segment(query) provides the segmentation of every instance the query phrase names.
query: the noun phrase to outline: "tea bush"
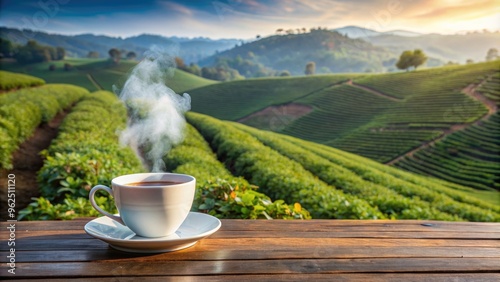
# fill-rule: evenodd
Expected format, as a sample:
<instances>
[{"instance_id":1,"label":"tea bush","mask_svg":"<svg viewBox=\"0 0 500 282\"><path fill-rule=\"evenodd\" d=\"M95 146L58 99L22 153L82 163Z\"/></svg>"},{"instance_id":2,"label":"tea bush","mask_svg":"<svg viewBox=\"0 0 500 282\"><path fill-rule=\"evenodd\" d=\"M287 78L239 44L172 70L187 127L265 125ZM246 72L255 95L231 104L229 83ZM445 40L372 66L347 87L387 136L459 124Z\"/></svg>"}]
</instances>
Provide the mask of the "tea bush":
<instances>
[{"instance_id":1,"label":"tea bush","mask_svg":"<svg viewBox=\"0 0 500 282\"><path fill-rule=\"evenodd\" d=\"M440 180L433 180L396 169L334 148L309 142L286 136L280 135L284 139L324 158L329 161L352 171L358 175L363 179L377 185L384 187L404 196L422 201L429 202L432 207L443 212L457 216L470 221L500 221L499 207L469 197L465 194L455 189L451 189L440 183Z\"/></svg>"},{"instance_id":2,"label":"tea bush","mask_svg":"<svg viewBox=\"0 0 500 282\"><path fill-rule=\"evenodd\" d=\"M351 195L347 195L319 180L299 164L282 155L263 144L249 134L237 129L233 126L204 115L192 113L188 113L187 117L189 122L207 139L216 150L218 157L226 160L226 166L236 173L255 184L259 185L264 193L272 198L283 199L288 202L295 202L300 203L311 212L312 216L316 218L384 218L384 216L378 209L371 206L365 201Z\"/></svg>"},{"instance_id":3,"label":"tea bush","mask_svg":"<svg viewBox=\"0 0 500 282\"><path fill-rule=\"evenodd\" d=\"M18 147L23 142L30 136L31 136L38 125L43 122L47 122L53 119L57 113L69 107L81 98L85 94L89 92L85 89L77 86L67 85L50 84L36 88L24 89L0 95L0 139L1 147L0 156L0 162L1 168L12 169L12 154Z\"/></svg>"},{"instance_id":4,"label":"tea bush","mask_svg":"<svg viewBox=\"0 0 500 282\"><path fill-rule=\"evenodd\" d=\"M145 171L140 162L130 149L120 146L116 132L125 126L126 120L126 111L123 105L114 94L105 90L86 94L62 123L58 137L54 140L49 148L41 153L45 158L44 164L38 175L38 179L41 196L20 213L20 218L33 219L68 219L80 216L96 216L99 214L91 207L88 197L91 187L97 184L110 185L111 180L118 175L134 173ZM96 197L104 208L109 211L116 212L113 202L107 194L102 194L105 196Z\"/></svg>"},{"instance_id":5,"label":"tea bush","mask_svg":"<svg viewBox=\"0 0 500 282\"><path fill-rule=\"evenodd\" d=\"M45 84L45 81L42 79L28 75L3 71L0 70L0 90L10 90L30 87L37 86Z\"/></svg>"},{"instance_id":6,"label":"tea bush","mask_svg":"<svg viewBox=\"0 0 500 282\"><path fill-rule=\"evenodd\" d=\"M286 141L279 135L269 132L264 132L239 124L234 123L234 126L251 134L257 138L266 145L276 150L280 153L298 162L311 172L330 185L334 185L348 194L356 195L366 200L373 206L377 206L387 217L397 219L421 219L454 220L463 220L462 218L439 210L439 206L431 206L431 204L420 199L409 195L405 196L401 195L385 186L364 179L353 171L325 159L306 149ZM357 166L362 166L358 162Z\"/></svg>"},{"instance_id":7,"label":"tea bush","mask_svg":"<svg viewBox=\"0 0 500 282\"><path fill-rule=\"evenodd\" d=\"M186 138L183 144L172 149L164 159L168 170L175 172L193 175L197 180L197 189L192 210L207 213L220 218L235 218L250 219L265 218L270 219L274 218L289 219L307 219L311 218L307 210L302 208L298 202L291 207L281 200L273 201L265 195L256 191L257 187L249 184L245 179L233 176L216 157L204 139L192 126L188 125Z\"/></svg>"}]
</instances>

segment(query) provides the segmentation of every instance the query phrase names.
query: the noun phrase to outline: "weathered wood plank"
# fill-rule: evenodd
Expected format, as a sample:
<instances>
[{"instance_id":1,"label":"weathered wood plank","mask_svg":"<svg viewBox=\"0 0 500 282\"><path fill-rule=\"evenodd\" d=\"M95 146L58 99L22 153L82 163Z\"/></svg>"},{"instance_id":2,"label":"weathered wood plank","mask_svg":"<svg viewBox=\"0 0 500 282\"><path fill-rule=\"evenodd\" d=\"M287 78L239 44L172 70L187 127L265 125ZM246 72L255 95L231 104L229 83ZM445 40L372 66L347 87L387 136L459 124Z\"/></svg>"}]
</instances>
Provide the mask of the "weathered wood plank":
<instances>
[{"instance_id":1,"label":"weathered wood plank","mask_svg":"<svg viewBox=\"0 0 500 282\"><path fill-rule=\"evenodd\" d=\"M375 231L450 231L486 233L487 232L500 232L500 223L471 222L456 222L403 220L396 221L388 220L311 220L301 221L273 220L271 225L267 220L222 220L222 230L231 231L248 231L248 225L252 225L252 230L257 231L279 231L285 230L306 232L313 231L327 231L331 232L339 230L356 232ZM64 225L59 221L22 221L16 223L17 230L28 230L32 231L41 230L81 230L86 223L92 219L78 219L70 221L64 221ZM8 225L5 221L0 224L0 230L3 230Z\"/></svg>"},{"instance_id":2,"label":"weathered wood plank","mask_svg":"<svg viewBox=\"0 0 500 282\"><path fill-rule=\"evenodd\" d=\"M203 282L222 281L238 281L242 282L251 281L287 282L292 281L322 281L345 282L349 281L354 282L399 282L403 281L408 282L472 282L487 282L500 281L500 274L496 273L454 273L450 274L432 273L423 274L417 273L378 273L360 274L338 273L334 275L330 274L288 274L266 275L242 275L190 276L153 276L117 277L94 277L88 276L84 278L75 278L51 279L51 282L64 282L68 281L77 282L88 282L91 277L92 281L111 282L111 281L130 282L140 281L147 282L151 281L180 282L194 282L199 281ZM34 281L38 281L38 279L22 279L17 281L21 282ZM14 281L8 279L5 281Z\"/></svg>"},{"instance_id":3,"label":"weathered wood plank","mask_svg":"<svg viewBox=\"0 0 500 282\"><path fill-rule=\"evenodd\" d=\"M500 239L500 232L474 232L452 231L435 231L431 232L413 231L363 231L365 232L340 230L332 231L296 231L292 232L264 231L232 231L220 230L210 237L212 238L304 238L400 238L415 239L419 238L432 239ZM83 228L79 230L70 230L26 231L16 232L16 238L28 240L40 240L53 238L55 235L59 239L75 240L90 239L93 237L84 233ZM6 238L10 233L2 231L0 234L0 238Z\"/></svg>"},{"instance_id":4,"label":"weathered wood plank","mask_svg":"<svg viewBox=\"0 0 500 282\"><path fill-rule=\"evenodd\" d=\"M236 247L210 248L200 245L196 245L191 248L176 252L159 254L135 254L118 251L111 248L102 248L78 250L60 250L16 251L16 262L74 262L103 261L135 261L139 262L156 261L203 260L207 261L226 260L251 260L264 259L268 260L285 259L315 259L322 258L326 259L343 258L440 258L444 259L451 258L480 258L490 259L495 258L500 261L500 250L496 248L471 248L431 247L427 248L417 247L383 247L361 246L354 247L338 246L326 246L314 249L300 246L285 246L280 248L272 247L267 251L247 249L241 250ZM8 256L8 252L0 252L0 257Z\"/></svg>"},{"instance_id":5,"label":"weathered wood plank","mask_svg":"<svg viewBox=\"0 0 500 282\"><path fill-rule=\"evenodd\" d=\"M285 274L304 273L311 274L362 273L392 273L397 272L428 273L443 272L454 273L473 272L477 273L486 272L500 272L500 266L497 260L478 258L451 258L447 259L425 258L379 258L375 259L316 259L302 260L290 259L269 261L265 260L228 261L153 261L146 263L138 263L134 261L92 262L82 263L78 262L46 263L17 263L16 275L36 277L56 277L62 275L66 277L82 277L94 273L99 276L107 277L124 276L194 275L218 275L223 274L227 275L254 274Z\"/></svg>"},{"instance_id":6,"label":"weathered wood plank","mask_svg":"<svg viewBox=\"0 0 500 282\"><path fill-rule=\"evenodd\" d=\"M391 247L395 246L400 248L411 247L470 247L500 248L500 240L472 240L450 239L403 239L387 238L385 239L373 238L269 238L214 238L209 237L199 241L197 245L206 249L215 249L236 247L241 250L258 250L267 251L271 246L275 249L282 248L289 248L302 247L314 249L320 249L328 246L337 247L341 246L352 247L364 246L365 247ZM97 239L90 239L60 240L56 235L49 239L32 240L22 239L16 240L16 250L22 251L37 250L76 250L100 248L107 247L107 244ZM0 250L7 250L7 243L0 245Z\"/></svg>"}]
</instances>

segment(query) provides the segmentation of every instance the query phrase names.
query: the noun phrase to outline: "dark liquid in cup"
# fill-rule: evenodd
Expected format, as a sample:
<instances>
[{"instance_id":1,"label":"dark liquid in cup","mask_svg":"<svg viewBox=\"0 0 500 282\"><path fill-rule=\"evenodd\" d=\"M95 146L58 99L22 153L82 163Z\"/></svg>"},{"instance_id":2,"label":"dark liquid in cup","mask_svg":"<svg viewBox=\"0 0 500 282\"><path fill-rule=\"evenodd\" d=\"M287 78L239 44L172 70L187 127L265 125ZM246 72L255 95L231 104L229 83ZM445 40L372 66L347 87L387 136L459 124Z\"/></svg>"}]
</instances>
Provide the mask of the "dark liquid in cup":
<instances>
[{"instance_id":1,"label":"dark liquid in cup","mask_svg":"<svg viewBox=\"0 0 500 282\"><path fill-rule=\"evenodd\" d=\"M152 181L150 182L139 182L129 183L125 185L128 186L136 186L141 187L158 186L168 186L173 185L180 184L180 182L166 181Z\"/></svg>"}]
</instances>

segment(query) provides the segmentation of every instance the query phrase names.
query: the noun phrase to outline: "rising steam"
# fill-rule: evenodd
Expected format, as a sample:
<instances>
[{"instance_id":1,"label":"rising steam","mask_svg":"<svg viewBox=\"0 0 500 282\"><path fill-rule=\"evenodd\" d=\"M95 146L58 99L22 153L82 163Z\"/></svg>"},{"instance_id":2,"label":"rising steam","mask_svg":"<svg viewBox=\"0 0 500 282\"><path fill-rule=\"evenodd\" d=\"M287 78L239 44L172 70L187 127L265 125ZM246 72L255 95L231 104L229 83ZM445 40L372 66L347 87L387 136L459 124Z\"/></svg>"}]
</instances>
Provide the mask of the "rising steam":
<instances>
[{"instance_id":1,"label":"rising steam","mask_svg":"<svg viewBox=\"0 0 500 282\"><path fill-rule=\"evenodd\" d=\"M120 98L127 106L129 118L126 129L120 133L120 142L131 147L135 152L153 172L165 171L165 165L162 158L173 146L183 141L186 122L184 116L185 112L189 111L191 99L189 94L185 93L181 96L165 85L166 78L172 76L175 65L173 57L156 46L145 53L145 57L133 70L119 93Z\"/></svg>"}]
</instances>

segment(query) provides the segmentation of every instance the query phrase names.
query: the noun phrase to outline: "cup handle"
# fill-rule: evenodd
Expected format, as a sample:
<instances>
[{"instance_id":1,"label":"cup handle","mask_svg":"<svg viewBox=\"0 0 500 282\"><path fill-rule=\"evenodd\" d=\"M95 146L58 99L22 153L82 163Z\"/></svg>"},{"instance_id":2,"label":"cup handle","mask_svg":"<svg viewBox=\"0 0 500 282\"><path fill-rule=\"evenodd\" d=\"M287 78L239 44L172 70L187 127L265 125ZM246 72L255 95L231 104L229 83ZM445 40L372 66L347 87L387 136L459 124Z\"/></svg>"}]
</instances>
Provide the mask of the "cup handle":
<instances>
[{"instance_id":1,"label":"cup handle","mask_svg":"<svg viewBox=\"0 0 500 282\"><path fill-rule=\"evenodd\" d=\"M89 199L92 206L100 213L112 219L125 226L126 226L121 217L117 216L114 215L100 208L95 201L94 194L99 190L103 190L107 192L113 196L113 192L112 189L106 186L102 185L95 185L91 190L89 194Z\"/></svg>"}]
</instances>

